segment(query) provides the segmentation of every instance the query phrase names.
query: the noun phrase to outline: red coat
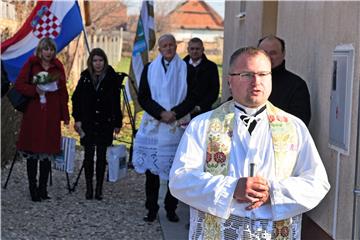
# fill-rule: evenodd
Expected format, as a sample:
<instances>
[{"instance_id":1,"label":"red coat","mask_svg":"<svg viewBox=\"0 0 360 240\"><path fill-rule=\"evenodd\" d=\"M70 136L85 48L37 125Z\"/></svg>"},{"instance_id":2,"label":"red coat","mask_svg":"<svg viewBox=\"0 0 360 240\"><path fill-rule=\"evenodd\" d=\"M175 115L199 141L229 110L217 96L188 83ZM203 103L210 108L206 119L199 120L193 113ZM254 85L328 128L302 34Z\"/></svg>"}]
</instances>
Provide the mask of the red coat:
<instances>
[{"instance_id":1,"label":"red coat","mask_svg":"<svg viewBox=\"0 0 360 240\"><path fill-rule=\"evenodd\" d=\"M31 97L23 116L17 147L18 150L29 151L35 153L42 153L55 154L60 152L61 126L61 121L69 121L68 100L68 94L66 86L66 81L64 69L62 64L58 59L54 59L51 63L51 67L46 71L53 76L57 76L58 80L58 90L45 93L46 99L46 103L42 105L38 94L36 90L36 85L31 83L33 76L42 71L45 71L41 65L39 57L33 56L32 55L24 65L20 72L15 84L15 88L24 95Z\"/></svg>"}]
</instances>

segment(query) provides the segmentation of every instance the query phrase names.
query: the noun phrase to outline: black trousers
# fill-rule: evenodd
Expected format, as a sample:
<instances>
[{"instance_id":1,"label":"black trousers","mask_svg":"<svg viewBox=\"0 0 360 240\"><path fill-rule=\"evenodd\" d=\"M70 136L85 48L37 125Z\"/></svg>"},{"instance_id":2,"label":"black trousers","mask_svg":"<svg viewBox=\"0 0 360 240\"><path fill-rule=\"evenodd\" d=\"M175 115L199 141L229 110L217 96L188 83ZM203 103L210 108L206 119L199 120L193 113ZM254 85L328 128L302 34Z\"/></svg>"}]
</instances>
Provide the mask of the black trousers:
<instances>
[{"instance_id":1,"label":"black trousers","mask_svg":"<svg viewBox=\"0 0 360 240\"><path fill-rule=\"evenodd\" d=\"M148 169L145 173L146 177L146 182L145 186L146 194L146 200L145 205L146 209L150 212L157 212L159 208L158 201L159 192L160 184L160 179L158 175L156 175L152 174ZM167 187L167 191L166 196L164 202L165 210L168 212L175 212L178 203L178 199L177 199L171 195L168 185Z\"/></svg>"},{"instance_id":2,"label":"black trousers","mask_svg":"<svg viewBox=\"0 0 360 240\"><path fill-rule=\"evenodd\" d=\"M84 146L84 151L85 149L84 156L84 157L85 178L89 180L93 178L94 170L94 162L95 146L96 148L96 158L97 156L96 165L96 180L102 182L104 177L106 165L106 154L107 146L103 145L90 145L90 144Z\"/></svg>"}]
</instances>

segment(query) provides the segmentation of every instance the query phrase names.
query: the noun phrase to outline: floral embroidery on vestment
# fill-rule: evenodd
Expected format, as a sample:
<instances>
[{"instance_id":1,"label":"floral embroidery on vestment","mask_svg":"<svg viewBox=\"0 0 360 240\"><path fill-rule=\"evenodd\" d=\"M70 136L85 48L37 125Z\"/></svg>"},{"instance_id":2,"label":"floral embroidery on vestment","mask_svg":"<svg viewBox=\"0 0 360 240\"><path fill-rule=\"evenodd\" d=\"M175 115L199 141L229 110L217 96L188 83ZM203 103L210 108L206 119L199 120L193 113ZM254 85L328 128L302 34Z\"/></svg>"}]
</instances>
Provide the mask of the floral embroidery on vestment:
<instances>
[{"instance_id":1,"label":"floral embroidery on vestment","mask_svg":"<svg viewBox=\"0 0 360 240\"><path fill-rule=\"evenodd\" d=\"M213 111L207 131L207 147L205 171L215 175L228 175L228 164L234 125L234 101L230 101L225 103ZM274 106L269 102L267 102L267 112L272 138L275 160L275 176L280 180L290 176L295 165L298 152L298 136L294 124L289 120L284 112ZM220 239L221 229L220 218L207 213L206 212L204 222L204 233L205 239ZM289 239L289 227L291 223L290 219L280 220L275 222L275 230L276 240L282 240Z\"/></svg>"}]
</instances>

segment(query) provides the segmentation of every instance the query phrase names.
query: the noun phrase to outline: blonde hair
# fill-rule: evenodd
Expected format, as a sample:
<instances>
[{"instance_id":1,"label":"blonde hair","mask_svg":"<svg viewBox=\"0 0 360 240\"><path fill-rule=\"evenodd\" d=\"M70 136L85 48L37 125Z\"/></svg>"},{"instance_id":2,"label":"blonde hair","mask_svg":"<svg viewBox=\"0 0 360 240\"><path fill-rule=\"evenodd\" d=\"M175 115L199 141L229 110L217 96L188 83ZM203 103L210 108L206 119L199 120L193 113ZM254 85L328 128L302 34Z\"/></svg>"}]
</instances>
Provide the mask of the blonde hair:
<instances>
[{"instance_id":1,"label":"blonde hair","mask_svg":"<svg viewBox=\"0 0 360 240\"><path fill-rule=\"evenodd\" d=\"M49 48L53 50L54 50L54 54L53 58L55 58L57 50L56 42L53 39L48 37L43 37L39 42L37 47L35 51L35 55L40 58L42 57L41 52L43 49L47 49Z\"/></svg>"}]
</instances>

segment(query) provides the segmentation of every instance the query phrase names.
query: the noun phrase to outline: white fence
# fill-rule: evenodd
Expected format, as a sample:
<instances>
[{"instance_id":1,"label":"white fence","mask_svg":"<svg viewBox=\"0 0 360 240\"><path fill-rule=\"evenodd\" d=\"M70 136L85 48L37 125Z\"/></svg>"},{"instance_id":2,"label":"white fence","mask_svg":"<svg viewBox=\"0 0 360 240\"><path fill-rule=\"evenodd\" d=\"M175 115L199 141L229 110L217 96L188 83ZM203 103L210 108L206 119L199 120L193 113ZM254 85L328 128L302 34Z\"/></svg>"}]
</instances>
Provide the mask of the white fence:
<instances>
[{"instance_id":1,"label":"white fence","mask_svg":"<svg viewBox=\"0 0 360 240\"><path fill-rule=\"evenodd\" d=\"M122 27L119 31L115 31L107 32L99 31L93 34L88 34L88 41L90 49L90 51L94 48L100 48L104 50L108 58L109 64L113 66L117 64L121 61L121 57L123 44L123 30ZM85 51L85 57L83 58L83 62L82 69L86 69L86 62L89 55L87 51Z\"/></svg>"},{"instance_id":2,"label":"white fence","mask_svg":"<svg viewBox=\"0 0 360 240\"><path fill-rule=\"evenodd\" d=\"M1 6L0 17L2 19L16 20L16 18L15 5L10 2L11 1L5 0L1 0L0 3Z\"/></svg>"}]
</instances>

